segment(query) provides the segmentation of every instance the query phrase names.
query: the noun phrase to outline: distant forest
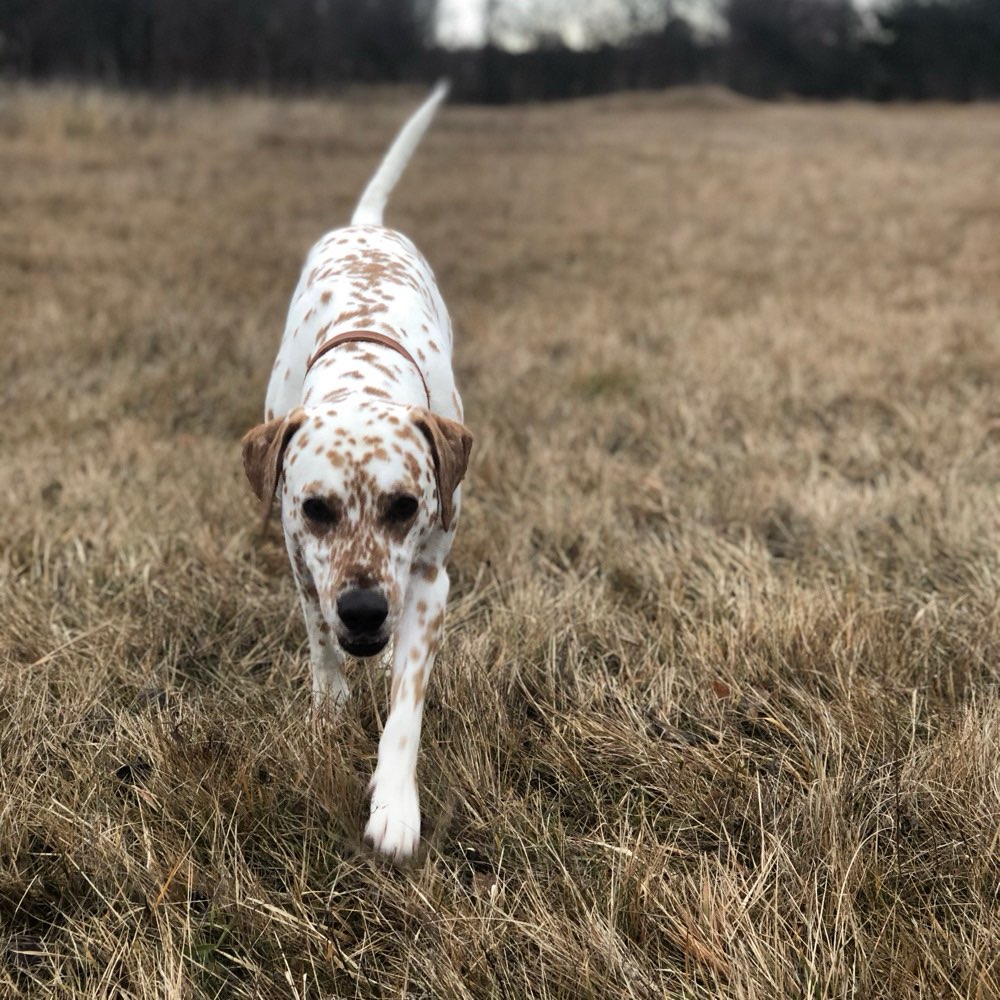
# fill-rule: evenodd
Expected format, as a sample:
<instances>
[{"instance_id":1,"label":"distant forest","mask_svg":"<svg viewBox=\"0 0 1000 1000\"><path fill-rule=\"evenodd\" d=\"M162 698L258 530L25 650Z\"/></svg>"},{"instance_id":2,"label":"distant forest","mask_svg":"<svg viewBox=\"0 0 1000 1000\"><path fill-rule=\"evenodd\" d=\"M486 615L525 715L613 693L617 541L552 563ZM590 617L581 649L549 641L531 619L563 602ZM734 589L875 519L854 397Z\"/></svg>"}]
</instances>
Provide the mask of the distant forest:
<instances>
[{"instance_id":1,"label":"distant forest","mask_svg":"<svg viewBox=\"0 0 1000 1000\"><path fill-rule=\"evenodd\" d=\"M1000 97L1000 0L884 0L874 8L856 6L853 0L717 0L711 28L683 18L673 0L560 0L486 0L486 45L472 49L448 49L436 42L436 0L0 0L0 72L5 78L70 79L141 88L252 87L277 91L332 89L350 82L426 81L444 75L451 77L457 99L493 103L567 98L627 89L656 89L678 84L717 83L754 97L975 100ZM577 36L568 44L561 29L571 20Z\"/></svg>"}]
</instances>

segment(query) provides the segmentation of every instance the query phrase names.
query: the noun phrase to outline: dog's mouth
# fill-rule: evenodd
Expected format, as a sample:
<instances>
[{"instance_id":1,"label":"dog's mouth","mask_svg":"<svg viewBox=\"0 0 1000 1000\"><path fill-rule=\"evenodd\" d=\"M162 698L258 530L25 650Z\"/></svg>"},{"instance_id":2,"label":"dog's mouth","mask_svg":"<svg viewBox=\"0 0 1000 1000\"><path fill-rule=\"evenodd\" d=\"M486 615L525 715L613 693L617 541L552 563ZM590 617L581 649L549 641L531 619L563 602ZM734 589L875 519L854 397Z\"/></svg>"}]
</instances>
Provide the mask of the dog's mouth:
<instances>
[{"instance_id":1,"label":"dog's mouth","mask_svg":"<svg viewBox=\"0 0 1000 1000\"><path fill-rule=\"evenodd\" d=\"M350 655L361 658L376 656L385 648L388 642L388 638L368 637L337 637L341 648Z\"/></svg>"}]
</instances>

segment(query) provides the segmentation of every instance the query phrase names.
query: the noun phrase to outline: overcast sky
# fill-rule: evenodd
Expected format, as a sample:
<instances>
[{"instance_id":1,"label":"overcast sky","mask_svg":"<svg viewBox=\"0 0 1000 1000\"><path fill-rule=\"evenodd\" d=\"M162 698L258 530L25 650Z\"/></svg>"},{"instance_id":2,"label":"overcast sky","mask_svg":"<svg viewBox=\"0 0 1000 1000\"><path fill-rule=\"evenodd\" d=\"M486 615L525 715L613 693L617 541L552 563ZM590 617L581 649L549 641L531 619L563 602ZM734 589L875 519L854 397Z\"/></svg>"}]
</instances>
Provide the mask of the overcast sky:
<instances>
[{"instance_id":1,"label":"overcast sky","mask_svg":"<svg viewBox=\"0 0 1000 1000\"><path fill-rule=\"evenodd\" d=\"M484 0L438 0L438 31L440 39L446 45L477 44L483 41L482 25Z\"/></svg>"},{"instance_id":2,"label":"overcast sky","mask_svg":"<svg viewBox=\"0 0 1000 1000\"><path fill-rule=\"evenodd\" d=\"M484 41L484 11L487 0L438 0L438 35L442 43L449 46L470 45L481 45ZM701 28L713 28L719 25L714 11L717 7L717 0L674 0L674 9L691 23ZM622 0L591 0L583 6L590 10L601 7L612 9L625 6ZM501 5L521 11L528 11L538 0L501 0ZM582 34L574 29L573 18L568 18L564 30L565 39L571 44L582 40ZM882 0L854 0L855 7L864 13L877 8ZM559 5L552 0L542 0L541 6L550 10ZM576 5L576 0L564 0L563 6L570 10Z\"/></svg>"},{"instance_id":3,"label":"overcast sky","mask_svg":"<svg viewBox=\"0 0 1000 1000\"><path fill-rule=\"evenodd\" d=\"M604 11L614 15L626 9L626 4L619 0L590 0L582 5L575 0L501 0L500 5L511 20L520 18L531 24L533 7L539 10L540 23L552 28L558 27L567 42L579 44L585 40L581 27L583 18L574 18L571 12L575 7L582 8L590 15ZM438 0L438 34L444 45L482 44L484 40L484 11L488 0ZM702 21L704 16L711 8L712 0L674 0L675 9L696 23ZM567 15L557 21L552 12L566 9ZM518 44L516 36L502 39L508 44Z\"/></svg>"}]
</instances>

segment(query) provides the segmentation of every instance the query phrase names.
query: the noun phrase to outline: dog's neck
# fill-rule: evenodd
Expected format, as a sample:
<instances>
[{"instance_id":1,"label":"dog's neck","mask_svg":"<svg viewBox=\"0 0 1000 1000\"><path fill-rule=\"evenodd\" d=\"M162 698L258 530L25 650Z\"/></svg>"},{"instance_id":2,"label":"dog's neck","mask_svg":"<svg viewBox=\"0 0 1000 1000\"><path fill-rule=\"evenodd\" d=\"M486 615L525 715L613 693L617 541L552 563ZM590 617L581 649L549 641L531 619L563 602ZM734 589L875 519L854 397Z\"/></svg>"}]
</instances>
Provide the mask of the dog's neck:
<instances>
[{"instance_id":1,"label":"dog's neck","mask_svg":"<svg viewBox=\"0 0 1000 1000\"><path fill-rule=\"evenodd\" d=\"M309 405L341 401L353 395L373 401L380 401L429 407L429 389L419 363L397 340L373 331L357 330L338 334L321 345L309 359L305 377L303 403Z\"/></svg>"}]
</instances>

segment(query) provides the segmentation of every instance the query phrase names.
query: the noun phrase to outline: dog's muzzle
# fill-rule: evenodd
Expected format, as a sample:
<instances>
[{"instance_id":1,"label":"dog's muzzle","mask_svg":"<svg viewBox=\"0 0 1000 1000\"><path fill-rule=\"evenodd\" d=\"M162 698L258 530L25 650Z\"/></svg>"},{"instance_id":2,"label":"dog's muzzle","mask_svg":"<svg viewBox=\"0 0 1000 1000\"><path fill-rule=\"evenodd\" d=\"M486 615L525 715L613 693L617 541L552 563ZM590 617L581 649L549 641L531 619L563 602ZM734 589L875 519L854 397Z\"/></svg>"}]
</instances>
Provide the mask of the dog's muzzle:
<instances>
[{"instance_id":1,"label":"dog's muzzle","mask_svg":"<svg viewBox=\"0 0 1000 1000\"><path fill-rule=\"evenodd\" d=\"M338 597L336 606L338 615L347 634L338 633L338 640L342 648L352 656L363 657L375 656L383 650L388 641L388 635L383 635L381 630L388 616L388 602L382 593L373 588L356 588L344 592Z\"/></svg>"}]
</instances>

